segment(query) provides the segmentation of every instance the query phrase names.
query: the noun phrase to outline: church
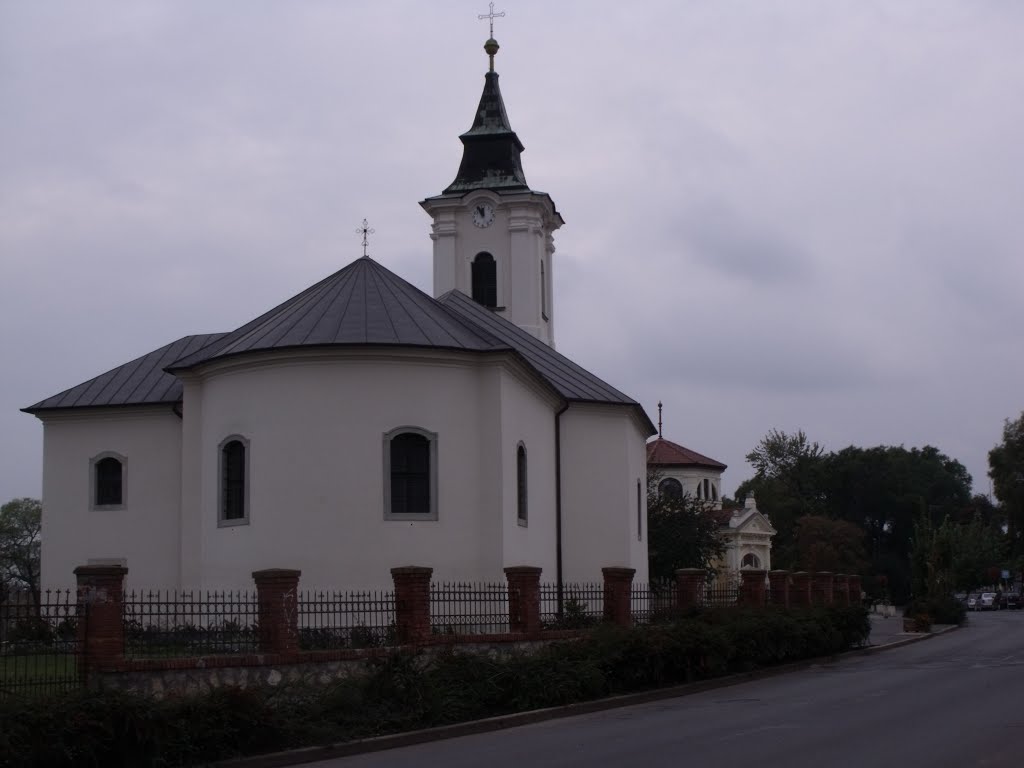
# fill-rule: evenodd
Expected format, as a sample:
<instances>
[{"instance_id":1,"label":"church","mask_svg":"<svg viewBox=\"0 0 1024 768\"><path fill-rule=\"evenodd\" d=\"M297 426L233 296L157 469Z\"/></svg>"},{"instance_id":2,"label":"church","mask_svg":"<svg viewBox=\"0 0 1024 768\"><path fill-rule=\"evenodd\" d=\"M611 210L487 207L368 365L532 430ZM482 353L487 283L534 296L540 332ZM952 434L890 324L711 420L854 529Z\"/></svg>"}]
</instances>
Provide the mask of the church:
<instances>
[{"instance_id":1,"label":"church","mask_svg":"<svg viewBox=\"0 0 1024 768\"><path fill-rule=\"evenodd\" d=\"M432 221L433 295L428 295L365 255L276 307L228 332L186 336L24 409L42 421L44 432L42 575L46 587L71 584L76 565L113 562L127 566L129 585L144 588L226 588L250 586L252 570L295 567L307 588L368 589L390 585L392 566L432 566L436 581L501 581L505 566L540 566L543 581L599 581L604 565L635 568L637 581L647 581L646 442L656 431L641 405L555 350L554 233L564 222L550 195L529 188L520 157L525 148L511 127L493 66L498 47L492 36L484 46L491 62L471 128L460 136L464 156L452 183L420 204Z\"/></svg>"}]
</instances>

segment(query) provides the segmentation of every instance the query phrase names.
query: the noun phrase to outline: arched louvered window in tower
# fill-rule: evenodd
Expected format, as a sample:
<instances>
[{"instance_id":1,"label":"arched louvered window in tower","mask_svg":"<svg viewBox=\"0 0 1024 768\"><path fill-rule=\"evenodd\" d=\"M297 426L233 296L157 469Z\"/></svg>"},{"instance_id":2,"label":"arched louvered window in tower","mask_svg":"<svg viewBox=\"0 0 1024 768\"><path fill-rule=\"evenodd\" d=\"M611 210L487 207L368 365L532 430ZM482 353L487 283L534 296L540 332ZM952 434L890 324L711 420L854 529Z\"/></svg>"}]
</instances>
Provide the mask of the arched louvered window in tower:
<instances>
[{"instance_id":1,"label":"arched louvered window in tower","mask_svg":"<svg viewBox=\"0 0 1024 768\"><path fill-rule=\"evenodd\" d=\"M496 263L491 253L481 252L476 255L471 266L471 282L472 298L483 306L490 308L497 308L497 274Z\"/></svg>"}]
</instances>

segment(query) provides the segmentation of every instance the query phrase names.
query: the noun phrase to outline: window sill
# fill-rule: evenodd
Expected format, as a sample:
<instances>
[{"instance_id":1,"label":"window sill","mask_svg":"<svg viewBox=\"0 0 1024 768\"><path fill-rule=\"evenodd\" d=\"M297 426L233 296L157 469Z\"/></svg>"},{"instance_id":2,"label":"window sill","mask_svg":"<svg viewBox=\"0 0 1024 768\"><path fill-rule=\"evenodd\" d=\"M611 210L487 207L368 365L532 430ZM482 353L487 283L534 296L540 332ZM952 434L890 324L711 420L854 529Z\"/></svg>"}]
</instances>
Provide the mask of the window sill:
<instances>
[{"instance_id":1,"label":"window sill","mask_svg":"<svg viewBox=\"0 0 1024 768\"><path fill-rule=\"evenodd\" d=\"M526 528L528 527L528 520L520 519L522 518L517 518L517 522L519 527Z\"/></svg>"},{"instance_id":2,"label":"window sill","mask_svg":"<svg viewBox=\"0 0 1024 768\"><path fill-rule=\"evenodd\" d=\"M247 517L246 518L230 519L218 519L218 528L245 526L249 525L250 521Z\"/></svg>"},{"instance_id":3,"label":"window sill","mask_svg":"<svg viewBox=\"0 0 1024 768\"><path fill-rule=\"evenodd\" d=\"M125 509L125 505L123 504L94 504L91 508L92 511L120 511Z\"/></svg>"}]
</instances>

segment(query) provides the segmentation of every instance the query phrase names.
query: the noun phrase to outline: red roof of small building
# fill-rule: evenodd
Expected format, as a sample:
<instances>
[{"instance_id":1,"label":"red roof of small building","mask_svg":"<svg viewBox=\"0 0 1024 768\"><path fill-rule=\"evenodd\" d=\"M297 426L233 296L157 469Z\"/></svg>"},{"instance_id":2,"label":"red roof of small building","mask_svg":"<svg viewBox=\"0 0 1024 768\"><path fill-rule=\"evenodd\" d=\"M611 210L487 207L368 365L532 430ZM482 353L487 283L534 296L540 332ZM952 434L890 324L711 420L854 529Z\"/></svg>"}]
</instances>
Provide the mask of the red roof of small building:
<instances>
[{"instance_id":1,"label":"red roof of small building","mask_svg":"<svg viewBox=\"0 0 1024 768\"><path fill-rule=\"evenodd\" d=\"M654 466L700 466L722 471L726 469L727 465L660 437L647 444L647 464Z\"/></svg>"}]
</instances>

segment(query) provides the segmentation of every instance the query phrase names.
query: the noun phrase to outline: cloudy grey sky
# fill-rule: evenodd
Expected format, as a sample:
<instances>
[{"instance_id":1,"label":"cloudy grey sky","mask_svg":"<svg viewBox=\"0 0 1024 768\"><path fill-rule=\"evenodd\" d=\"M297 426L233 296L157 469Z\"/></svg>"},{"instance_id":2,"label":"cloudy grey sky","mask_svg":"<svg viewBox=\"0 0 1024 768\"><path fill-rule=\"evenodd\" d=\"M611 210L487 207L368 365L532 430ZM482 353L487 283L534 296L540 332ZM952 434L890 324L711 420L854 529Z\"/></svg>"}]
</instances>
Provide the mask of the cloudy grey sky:
<instances>
[{"instance_id":1,"label":"cloudy grey sky","mask_svg":"<svg viewBox=\"0 0 1024 768\"><path fill-rule=\"evenodd\" d=\"M999 0L647 0L643 2L500 0L498 69L510 121L527 148L523 163L532 188L551 193L567 223L556 235L557 348L642 402L654 420L663 399L667 437L727 463L726 493L752 474L743 457L769 429L803 430L827 447L933 444L968 466L978 492L988 492L986 453L1000 438L1003 420L1024 410L1024 301L1024 3ZM430 293L429 219L416 202L441 191L454 177L486 71L483 0L131 0L0 0L0 501L41 491L42 425L19 409L187 334L231 330L361 255L356 226L366 216L375 228L371 256Z\"/></svg>"}]
</instances>

